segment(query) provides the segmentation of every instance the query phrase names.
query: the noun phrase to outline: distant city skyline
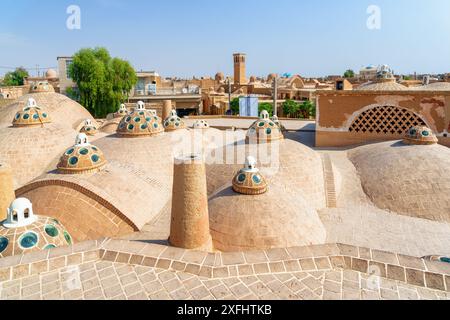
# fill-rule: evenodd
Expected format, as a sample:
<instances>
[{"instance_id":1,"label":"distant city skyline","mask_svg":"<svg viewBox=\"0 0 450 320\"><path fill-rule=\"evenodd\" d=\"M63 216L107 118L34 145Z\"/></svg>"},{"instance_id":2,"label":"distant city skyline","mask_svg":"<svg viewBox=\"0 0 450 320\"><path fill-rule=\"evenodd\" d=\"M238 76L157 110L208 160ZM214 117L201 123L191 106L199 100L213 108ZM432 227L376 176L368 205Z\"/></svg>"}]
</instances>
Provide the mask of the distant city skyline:
<instances>
[{"instance_id":1,"label":"distant city skyline","mask_svg":"<svg viewBox=\"0 0 450 320\"><path fill-rule=\"evenodd\" d=\"M358 72L360 68L372 64L388 64L399 74L433 74L450 72L450 21L447 16L450 11L450 0L378 0L316 1L282 0L274 2L252 0L240 1L213 2L205 0L187 1L66 0L56 1L18 0L2 0L3 17L0 21L0 76L11 70L6 67L48 68L57 66L56 56L70 56L83 47L104 46L114 55L130 61L136 70L156 71L165 77L175 76L184 78L210 76L220 71L228 75L233 74L232 53L237 52L247 53L247 75L266 76L269 72L299 74L305 77L319 77L329 75L342 75L347 68ZM67 21L71 15L66 12L70 5L77 5L81 9L80 29L70 30L67 26ZM367 23L379 18L379 28L370 29ZM369 9L374 6L380 10L380 16Z\"/></svg>"}]
</instances>

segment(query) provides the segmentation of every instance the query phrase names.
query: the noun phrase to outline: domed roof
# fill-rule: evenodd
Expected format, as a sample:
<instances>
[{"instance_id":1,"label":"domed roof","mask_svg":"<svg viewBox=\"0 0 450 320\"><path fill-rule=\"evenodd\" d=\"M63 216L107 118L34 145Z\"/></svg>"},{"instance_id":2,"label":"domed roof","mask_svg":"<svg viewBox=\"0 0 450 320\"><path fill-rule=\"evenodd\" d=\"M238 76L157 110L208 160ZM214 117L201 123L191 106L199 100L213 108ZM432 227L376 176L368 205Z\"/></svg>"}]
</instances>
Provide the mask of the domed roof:
<instances>
[{"instance_id":1,"label":"domed roof","mask_svg":"<svg viewBox=\"0 0 450 320\"><path fill-rule=\"evenodd\" d=\"M216 72L215 79L215 80L219 82L224 80L224 74L222 72L218 72L217 74Z\"/></svg>"},{"instance_id":2,"label":"domed roof","mask_svg":"<svg viewBox=\"0 0 450 320\"><path fill-rule=\"evenodd\" d=\"M170 116L164 120L164 127L166 131L171 131L180 129L184 129L187 127L186 126L183 120L179 117L178 116L176 110L172 110Z\"/></svg>"},{"instance_id":3,"label":"domed roof","mask_svg":"<svg viewBox=\"0 0 450 320\"><path fill-rule=\"evenodd\" d=\"M270 82L274 79L278 77L279 76L275 73L270 73L272 74L269 74L267 78L267 82Z\"/></svg>"},{"instance_id":4,"label":"domed roof","mask_svg":"<svg viewBox=\"0 0 450 320\"><path fill-rule=\"evenodd\" d=\"M58 78L58 73L53 69L48 69L46 73L46 78L50 79L54 79Z\"/></svg>"},{"instance_id":5,"label":"domed roof","mask_svg":"<svg viewBox=\"0 0 450 320\"><path fill-rule=\"evenodd\" d=\"M415 87L413 88L417 90L436 91L450 91L450 83L448 82L436 82L423 86Z\"/></svg>"},{"instance_id":6,"label":"domed roof","mask_svg":"<svg viewBox=\"0 0 450 320\"><path fill-rule=\"evenodd\" d=\"M36 251L50 249L63 246L72 245L72 237L60 222L55 219L43 216L36 216L34 214L31 202L27 199L23 198L19 198L12 202L8 210L7 220L4 221L0 227L0 257L4 257L18 255Z\"/></svg>"},{"instance_id":7,"label":"domed roof","mask_svg":"<svg viewBox=\"0 0 450 320\"><path fill-rule=\"evenodd\" d=\"M364 191L374 204L382 209L389 210L403 215L442 222L450 222L450 204L449 200L450 184L450 176L447 171L450 166L450 148L438 144L428 145L405 144L400 141L391 141L359 147L348 152L349 157L358 171Z\"/></svg>"},{"instance_id":8,"label":"domed roof","mask_svg":"<svg viewBox=\"0 0 450 320\"><path fill-rule=\"evenodd\" d=\"M198 120L194 123L193 128L196 129L206 129L210 128L210 127L207 121L200 119L202 120Z\"/></svg>"},{"instance_id":9,"label":"domed roof","mask_svg":"<svg viewBox=\"0 0 450 320\"><path fill-rule=\"evenodd\" d=\"M364 84L361 85L354 90L361 91L398 91L407 90L409 89L405 86L400 84L394 81L389 80L387 81L383 81L371 82Z\"/></svg>"},{"instance_id":10,"label":"domed roof","mask_svg":"<svg viewBox=\"0 0 450 320\"><path fill-rule=\"evenodd\" d=\"M249 82L252 83L256 82L256 77L255 76L251 76L249 79Z\"/></svg>"},{"instance_id":11,"label":"domed roof","mask_svg":"<svg viewBox=\"0 0 450 320\"><path fill-rule=\"evenodd\" d=\"M247 135L247 140L252 143L259 142L269 142L279 140L284 138L280 128L276 123L269 118L269 114L265 109L261 113L260 118L252 124L248 130Z\"/></svg>"},{"instance_id":12,"label":"domed roof","mask_svg":"<svg viewBox=\"0 0 450 320\"><path fill-rule=\"evenodd\" d=\"M323 161L318 153L305 145L289 139L283 139L267 144L242 144L241 141L236 144L229 143L220 150L213 150L209 152L206 162L207 188L210 196L230 184L234 177L236 172L240 170L243 166L236 161L244 162L246 156L253 156L257 155L258 167L261 173L269 183L269 192L272 187L275 179L282 185L285 191L304 198L312 208L319 210L326 207L325 184Z\"/></svg>"},{"instance_id":13,"label":"domed roof","mask_svg":"<svg viewBox=\"0 0 450 320\"><path fill-rule=\"evenodd\" d=\"M29 98L26 105L22 110L17 112L14 118L12 123L14 127L27 126L42 125L46 123L50 123L51 121L49 116L47 112L45 112L42 108L38 106L36 102L33 98Z\"/></svg>"},{"instance_id":14,"label":"domed roof","mask_svg":"<svg viewBox=\"0 0 450 320\"><path fill-rule=\"evenodd\" d=\"M66 150L59 162L57 166L59 172L65 174L72 174L89 173L99 171L107 162L101 150L95 146L91 145L85 133L79 133L76 138L75 145Z\"/></svg>"},{"instance_id":15,"label":"domed roof","mask_svg":"<svg viewBox=\"0 0 450 320\"><path fill-rule=\"evenodd\" d=\"M55 91L52 85L51 85L46 81L39 81L32 84L32 85L30 89L30 93L54 93Z\"/></svg>"},{"instance_id":16,"label":"domed roof","mask_svg":"<svg viewBox=\"0 0 450 320\"><path fill-rule=\"evenodd\" d=\"M80 133L84 133L90 136L92 136L96 134L97 132L97 128L93 123L91 119L86 119L82 128L81 127Z\"/></svg>"},{"instance_id":17,"label":"domed roof","mask_svg":"<svg viewBox=\"0 0 450 320\"><path fill-rule=\"evenodd\" d=\"M256 167L256 160L254 157L248 156L244 168L237 172L232 182L233 186L233 190L238 193L250 195L258 195L267 192L268 188L267 182Z\"/></svg>"},{"instance_id":18,"label":"domed roof","mask_svg":"<svg viewBox=\"0 0 450 320\"><path fill-rule=\"evenodd\" d=\"M434 134L432 130L427 127L423 126L415 126L409 130L404 139L404 143L406 144L427 145L439 143L437 138Z\"/></svg>"},{"instance_id":19,"label":"domed roof","mask_svg":"<svg viewBox=\"0 0 450 320\"><path fill-rule=\"evenodd\" d=\"M161 120L156 114L155 110L146 110L143 102L139 101L136 106L133 112L126 116L124 116L119 125L117 130L117 134L121 136L128 137L133 137L152 136L160 133L164 131L164 128L161 122Z\"/></svg>"},{"instance_id":20,"label":"domed roof","mask_svg":"<svg viewBox=\"0 0 450 320\"><path fill-rule=\"evenodd\" d=\"M29 98L33 98L36 102L38 106L45 109L51 117L53 123L56 123L67 128L78 131L83 121L88 118L93 118L85 108L75 101L65 96L58 93L35 93L31 94L28 94L21 97L9 105L0 108L0 128L5 127L11 127L11 121L16 114L17 110L22 109L27 102Z\"/></svg>"},{"instance_id":21,"label":"domed roof","mask_svg":"<svg viewBox=\"0 0 450 320\"><path fill-rule=\"evenodd\" d=\"M272 183L267 193L255 196L244 195L235 193L231 187L226 187L213 195L210 199L208 204L210 217L210 228L215 249L226 252L261 250L299 246L305 246L326 243L326 231L317 213L300 194L295 196L291 193L287 192L283 186Z\"/></svg>"},{"instance_id":22,"label":"domed roof","mask_svg":"<svg viewBox=\"0 0 450 320\"><path fill-rule=\"evenodd\" d=\"M218 93L223 94L225 93L225 88L224 87L220 87L218 90Z\"/></svg>"}]
</instances>

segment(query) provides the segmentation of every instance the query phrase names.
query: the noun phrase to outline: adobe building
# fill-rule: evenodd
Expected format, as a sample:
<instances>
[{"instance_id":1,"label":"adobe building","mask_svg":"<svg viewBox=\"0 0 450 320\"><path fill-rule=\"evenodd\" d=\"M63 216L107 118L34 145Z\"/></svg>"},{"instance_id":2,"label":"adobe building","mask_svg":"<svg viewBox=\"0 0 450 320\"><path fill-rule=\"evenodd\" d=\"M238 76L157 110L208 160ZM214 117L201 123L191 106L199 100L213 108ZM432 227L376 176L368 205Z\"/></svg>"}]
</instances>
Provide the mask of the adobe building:
<instances>
[{"instance_id":1,"label":"adobe building","mask_svg":"<svg viewBox=\"0 0 450 320\"><path fill-rule=\"evenodd\" d=\"M450 146L450 86L446 83L435 83L421 87L409 88L397 83L390 70L383 66L383 70L379 71L377 80L363 85L354 90L319 91L317 94L316 147L340 147L360 144L369 142L401 139L411 127L420 125L429 127L443 145Z\"/></svg>"}]
</instances>

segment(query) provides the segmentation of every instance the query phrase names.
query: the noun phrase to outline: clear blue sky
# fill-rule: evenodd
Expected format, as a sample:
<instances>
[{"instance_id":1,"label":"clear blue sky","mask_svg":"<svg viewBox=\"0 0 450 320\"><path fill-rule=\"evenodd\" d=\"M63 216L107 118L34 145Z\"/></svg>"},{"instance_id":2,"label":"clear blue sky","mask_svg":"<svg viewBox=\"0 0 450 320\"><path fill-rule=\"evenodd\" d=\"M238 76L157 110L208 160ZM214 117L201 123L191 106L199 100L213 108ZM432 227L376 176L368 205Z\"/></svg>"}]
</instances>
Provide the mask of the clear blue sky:
<instances>
[{"instance_id":1,"label":"clear blue sky","mask_svg":"<svg viewBox=\"0 0 450 320\"><path fill-rule=\"evenodd\" d=\"M398 73L431 73L450 72L450 0L321 0L313 1L291 0L227 0L221 1L199 0L0 0L0 66L18 66L33 67L38 63L41 67L56 66L56 56L71 55L81 47L106 46L112 55L128 59L136 69L155 70L164 76L180 76L184 77L213 75L218 71L232 74L232 52L247 52L248 75L265 75L271 72L284 73L298 73L305 76L318 76L330 74L342 74L348 67L358 70L361 66L371 64L388 64ZM71 3L81 7L81 30L70 31L66 27L66 9ZM381 30L370 30L365 26L369 15L365 12L370 4L378 5L381 10ZM4 73L6 69L0 69L0 74Z\"/></svg>"}]
</instances>

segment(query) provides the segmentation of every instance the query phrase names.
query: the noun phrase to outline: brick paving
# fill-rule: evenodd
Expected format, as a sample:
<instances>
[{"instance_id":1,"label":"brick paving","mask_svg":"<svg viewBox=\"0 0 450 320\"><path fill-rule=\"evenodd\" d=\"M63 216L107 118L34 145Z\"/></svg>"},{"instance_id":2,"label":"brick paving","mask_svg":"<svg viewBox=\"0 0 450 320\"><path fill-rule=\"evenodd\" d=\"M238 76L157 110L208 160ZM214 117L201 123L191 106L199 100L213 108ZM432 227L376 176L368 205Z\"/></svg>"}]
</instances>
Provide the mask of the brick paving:
<instances>
[{"instance_id":1,"label":"brick paving","mask_svg":"<svg viewBox=\"0 0 450 320\"><path fill-rule=\"evenodd\" d=\"M417 287L396 281L371 276L350 270L340 270L270 274L210 279L184 273L149 267L124 264L98 260L75 266L66 267L58 270L0 283L0 299L46 300L148 300L272 300L305 300L364 299L368 300L419 299L450 299L450 292L446 292Z\"/></svg>"}]
</instances>

